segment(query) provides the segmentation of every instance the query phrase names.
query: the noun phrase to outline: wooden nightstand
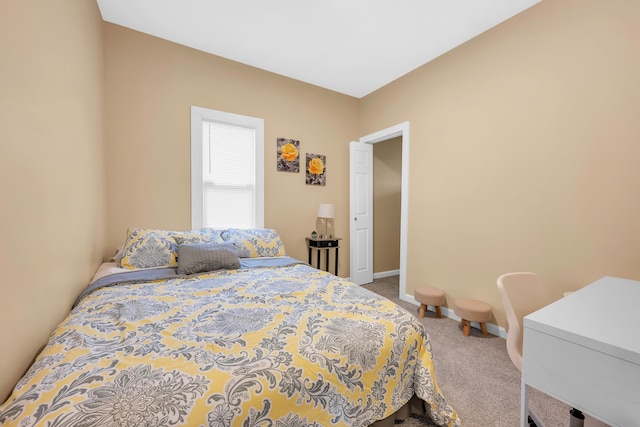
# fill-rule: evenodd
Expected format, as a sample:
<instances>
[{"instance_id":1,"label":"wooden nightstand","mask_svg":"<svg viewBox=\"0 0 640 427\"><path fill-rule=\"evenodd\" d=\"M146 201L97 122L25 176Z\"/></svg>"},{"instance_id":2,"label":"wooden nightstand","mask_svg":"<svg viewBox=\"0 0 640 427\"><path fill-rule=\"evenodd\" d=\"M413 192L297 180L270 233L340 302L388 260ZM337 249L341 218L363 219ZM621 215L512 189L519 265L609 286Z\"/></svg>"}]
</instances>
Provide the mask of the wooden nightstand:
<instances>
[{"instance_id":1,"label":"wooden nightstand","mask_svg":"<svg viewBox=\"0 0 640 427\"><path fill-rule=\"evenodd\" d=\"M329 238L317 238L307 237L306 241L308 249L308 263L312 266L312 251L316 249L317 255L316 268L320 269L321 261L321 252L325 250L325 271L329 272L329 264L330 252L335 249L335 263L334 274L338 276L339 242L340 238L335 237Z\"/></svg>"}]
</instances>

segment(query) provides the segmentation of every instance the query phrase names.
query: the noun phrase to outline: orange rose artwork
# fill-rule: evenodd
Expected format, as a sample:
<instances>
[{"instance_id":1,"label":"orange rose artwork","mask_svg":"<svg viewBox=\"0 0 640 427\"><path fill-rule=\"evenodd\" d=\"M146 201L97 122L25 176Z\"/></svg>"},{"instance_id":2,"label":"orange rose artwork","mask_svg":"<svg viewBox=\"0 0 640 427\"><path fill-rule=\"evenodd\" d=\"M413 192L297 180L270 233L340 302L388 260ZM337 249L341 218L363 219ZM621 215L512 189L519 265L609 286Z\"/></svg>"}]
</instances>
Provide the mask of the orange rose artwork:
<instances>
[{"instance_id":1,"label":"orange rose artwork","mask_svg":"<svg viewBox=\"0 0 640 427\"><path fill-rule=\"evenodd\" d=\"M299 148L300 142L296 140L284 138L277 138L277 170L287 172L300 172L299 157Z\"/></svg>"},{"instance_id":2,"label":"orange rose artwork","mask_svg":"<svg viewBox=\"0 0 640 427\"><path fill-rule=\"evenodd\" d=\"M306 184L317 185L326 185L326 157L323 155L312 154L306 153L306 167L307 171L306 176Z\"/></svg>"}]
</instances>

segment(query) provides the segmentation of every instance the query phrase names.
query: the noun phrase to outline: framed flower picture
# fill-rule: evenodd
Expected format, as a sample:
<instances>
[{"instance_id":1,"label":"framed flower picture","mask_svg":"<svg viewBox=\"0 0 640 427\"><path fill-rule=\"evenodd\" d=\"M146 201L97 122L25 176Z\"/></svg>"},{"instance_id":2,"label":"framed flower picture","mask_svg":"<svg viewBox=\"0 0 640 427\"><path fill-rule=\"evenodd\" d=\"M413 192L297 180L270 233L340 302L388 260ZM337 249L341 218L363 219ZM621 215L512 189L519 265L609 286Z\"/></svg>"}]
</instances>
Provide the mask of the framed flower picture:
<instances>
[{"instance_id":1,"label":"framed flower picture","mask_svg":"<svg viewBox=\"0 0 640 427\"><path fill-rule=\"evenodd\" d=\"M315 185L320 185L324 186L326 183L326 156L322 155L306 153L306 184Z\"/></svg>"},{"instance_id":2,"label":"framed flower picture","mask_svg":"<svg viewBox=\"0 0 640 427\"><path fill-rule=\"evenodd\" d=\"M284 138L277 138L277 170L285 172L300 172L300 163L299 154L300 142L296 140Z\"/></svg>"}]
</instances>

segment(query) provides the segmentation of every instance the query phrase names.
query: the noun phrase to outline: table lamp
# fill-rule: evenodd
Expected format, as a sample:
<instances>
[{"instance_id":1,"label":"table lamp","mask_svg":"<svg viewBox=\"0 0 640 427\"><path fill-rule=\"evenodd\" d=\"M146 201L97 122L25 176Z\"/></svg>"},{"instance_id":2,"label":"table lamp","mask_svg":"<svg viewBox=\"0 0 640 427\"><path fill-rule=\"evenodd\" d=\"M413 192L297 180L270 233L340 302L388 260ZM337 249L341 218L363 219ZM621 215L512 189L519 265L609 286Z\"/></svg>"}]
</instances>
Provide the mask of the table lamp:
<instances>
[{"instance_id":1,"label":"table lamp","mask_svg":"<svg viewBox=\"0 0 640 427\"><path fill-rule=\"evenodd\" d=\"M323 238L327 238L327 220L335 218L336 208L334 204L327 204L321 203L318 210L317 215L318 218L323 218L325 221L325 234L319 237Z\"/></svg>"}]
</instances>

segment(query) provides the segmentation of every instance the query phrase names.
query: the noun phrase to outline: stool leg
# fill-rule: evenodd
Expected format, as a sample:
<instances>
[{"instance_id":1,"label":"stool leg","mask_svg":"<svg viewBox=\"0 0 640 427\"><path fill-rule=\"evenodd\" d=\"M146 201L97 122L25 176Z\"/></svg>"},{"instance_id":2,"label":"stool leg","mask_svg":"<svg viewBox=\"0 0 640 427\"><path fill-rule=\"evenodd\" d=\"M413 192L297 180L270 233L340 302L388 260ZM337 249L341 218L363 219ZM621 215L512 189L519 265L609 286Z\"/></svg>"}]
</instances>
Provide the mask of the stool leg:
<instances>
[{"instance_id":1,"label":"stool leg","mask_svg":"<svg viewBox=\"0 0 640 427\"><path fill-rule=\"evenodd\" d=\"M465 319L462 319L463 331L463 335L467 337L470 336L470 321Z\"/></svg>"},{"instance_id":2,"label":"stool leg","mask_svg":"<svg viewBox=\"0 0 640 427\"><path fill-rule=\"evenodd\" d=\"M437 318L442 318L442 316L440 306L435 306Z\"/></svg>"},{"instance_id":3,"label":"stool leg","mask_svg":"<svg viewBox=\"0 0 640 427\"><path fill-rule=\"evenodd\" d=\"M482 333L485 336L489 335L488 334L486 326L487 325L483 322L481 322L480 325Z\"/></svg>"},{"instance_id":4,"label":"stool leg","mask_svg":"<svg viewBox=\"0 0 640 427\"><path fill-rule=\"evenodd\" d=\"M419 316L420 318L424 318L426 309L428 307L424 304L421 304L419 311Z\"/></svg>"}]
</instances>

